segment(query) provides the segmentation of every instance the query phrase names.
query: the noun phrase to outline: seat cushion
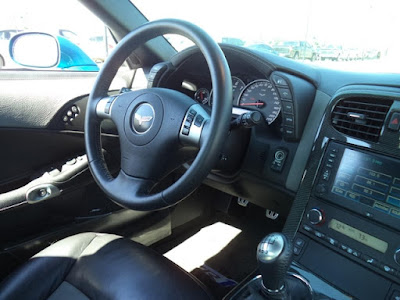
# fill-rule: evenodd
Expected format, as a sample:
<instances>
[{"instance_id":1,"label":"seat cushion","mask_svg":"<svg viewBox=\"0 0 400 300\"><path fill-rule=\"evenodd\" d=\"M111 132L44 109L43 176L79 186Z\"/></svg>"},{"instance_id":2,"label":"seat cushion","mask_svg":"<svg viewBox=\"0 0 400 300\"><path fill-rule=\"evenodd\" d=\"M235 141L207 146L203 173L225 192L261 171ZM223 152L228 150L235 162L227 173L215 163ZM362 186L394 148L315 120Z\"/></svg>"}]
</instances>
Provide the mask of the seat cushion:
<instances>
[{"instance_id":1,"label":"seat cushion","mask_svg":"<svg viewBox=\"0 0 400 300\"><path fill-rule=\"evenodd\" d=\"M211 298L204 287L192 276L164 257L152 250L142 245L116 235L92 233L82 233L62 240L50 246L37 254L18 270L0 284L0 299L93 299L207 299Z\"/></svg>"}]
</instances>

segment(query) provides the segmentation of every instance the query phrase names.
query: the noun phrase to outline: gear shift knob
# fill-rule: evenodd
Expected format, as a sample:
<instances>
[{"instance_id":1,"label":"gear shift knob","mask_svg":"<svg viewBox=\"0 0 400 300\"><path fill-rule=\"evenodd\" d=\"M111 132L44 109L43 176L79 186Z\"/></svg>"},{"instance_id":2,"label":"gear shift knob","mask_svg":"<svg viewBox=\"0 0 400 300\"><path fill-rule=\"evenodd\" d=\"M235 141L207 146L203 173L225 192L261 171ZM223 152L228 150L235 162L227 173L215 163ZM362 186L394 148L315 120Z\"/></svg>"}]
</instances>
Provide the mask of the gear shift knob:
<instances>
[{"instance_id":1,"label":"gear shift knob","mask_svg":"<svg viewBox=\"0 0 400 300\"><path fill-rule=\"evenodd\" d=\"M261 275L254 278L246 284L238 291L233 295L232 300L254 299L277 300L313 300L313 293L310 285L307 280L295 271L291 272L287 272L292 260L292 252L293 246L291 241L284 235L280 233L273 233L266 236L259 244L257 248L257 257L259 268Z\"/></svg>"},{"instance_id":2,"label":"gear shift knob","mask_svg":"<svg viewBox=\"0 0 400 300\"><path fill-rule=\"evenodd\" d=\"M292 259L293 247L291 242L281 233L271 233L264 238L259 244L257 250L257 258L262 278L263 285L268 291L273 292L283 291L284 287L284 280L288 269L291 263Z\"/></svg>"}]
</instances>

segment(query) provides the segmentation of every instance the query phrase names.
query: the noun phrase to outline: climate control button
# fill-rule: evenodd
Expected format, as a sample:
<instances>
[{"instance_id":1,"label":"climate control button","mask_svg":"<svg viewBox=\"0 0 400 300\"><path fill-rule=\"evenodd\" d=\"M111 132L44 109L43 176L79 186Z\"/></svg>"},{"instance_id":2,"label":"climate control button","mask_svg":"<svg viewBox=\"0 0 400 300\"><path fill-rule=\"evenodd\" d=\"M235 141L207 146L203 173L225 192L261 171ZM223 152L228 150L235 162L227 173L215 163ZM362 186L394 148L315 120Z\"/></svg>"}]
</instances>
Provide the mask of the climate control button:
<instances>
[{"instance_id":1,"label":"climate control button","mask_svg":"<svg viewBox=\"0 0 400 300\"><path fill-rule=\"evenodd\" d=\"M321 195L327 192L327 185L320 183L322 184L318 184L315 189L316 193L321 194Z\"/></svg>"}]
</instances>

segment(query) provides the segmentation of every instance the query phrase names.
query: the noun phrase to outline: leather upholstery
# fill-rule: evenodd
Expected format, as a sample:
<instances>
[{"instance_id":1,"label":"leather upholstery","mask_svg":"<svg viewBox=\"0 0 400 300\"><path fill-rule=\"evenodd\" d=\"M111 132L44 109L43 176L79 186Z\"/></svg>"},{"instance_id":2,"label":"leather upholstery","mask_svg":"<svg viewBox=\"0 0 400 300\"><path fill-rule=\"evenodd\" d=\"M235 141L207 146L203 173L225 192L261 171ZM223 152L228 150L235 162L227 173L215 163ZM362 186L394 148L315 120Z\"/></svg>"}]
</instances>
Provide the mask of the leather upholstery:
<instances>
[{"instance_id":1,"label":"leather upholstery","mask_svg":"<svg viewBox=\"0 0 400 300\"><path fill-rule=\"evenodd\" d=\"M187 273L170 261L147 247L116 235L92 233L82 233L62 240L48 247L33 257L17 271L8 277L0 286L0 299L62 299L73 298L85 299L85 295L88 299L207 299L211 298L203 286Z\"/></svg>"}]
</instances>

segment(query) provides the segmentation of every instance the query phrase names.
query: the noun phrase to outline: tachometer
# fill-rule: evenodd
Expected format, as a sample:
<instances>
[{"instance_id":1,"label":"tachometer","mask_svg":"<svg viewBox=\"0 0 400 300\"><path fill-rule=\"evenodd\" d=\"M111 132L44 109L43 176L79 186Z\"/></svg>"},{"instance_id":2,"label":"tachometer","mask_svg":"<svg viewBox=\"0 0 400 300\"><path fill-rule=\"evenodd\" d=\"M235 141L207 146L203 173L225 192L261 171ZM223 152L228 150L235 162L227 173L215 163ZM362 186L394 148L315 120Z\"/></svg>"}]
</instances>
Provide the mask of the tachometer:
<instances>
[{"instance_id":1,"label":"tachometer","mask_svg":"<svg viewBox=\"0 0 400 300\"><path fill-rule=\"evenodd\" d=\"M233 105L238 105L239 101L240 94L241 94L245 87L245 83L240 79L238 77L232 76L232 89L233 101Z\"/></svg>"},{"instance_id":2,"label":"tachometer","mask_svg":"<svg viewBox=\"0 0 400 300\"><path fill-rule=\"evenodd\" d=\"M239 97L241 93L245 87L245 83L239 78L238 77L232 76L232 87L233 105L238 105L239 99ZM212 106L212 97L213 91L211 91L209 105Z\"/></svg>"},{"instance_id":3,"label":"tachometer","mask_svg":"<svg viewBox=\"0 0 400 300\"><path fill-rule=\"evenodd\" d=\"M239 102L239 106L243 108L253 109L260 111L264 116L268 124L273 123L278 116L281 109L281 105L278 94L275 88L270 81L266 80L257 80L250 83L243 91L240 97Z\"/></svg>"}]
</instances>

